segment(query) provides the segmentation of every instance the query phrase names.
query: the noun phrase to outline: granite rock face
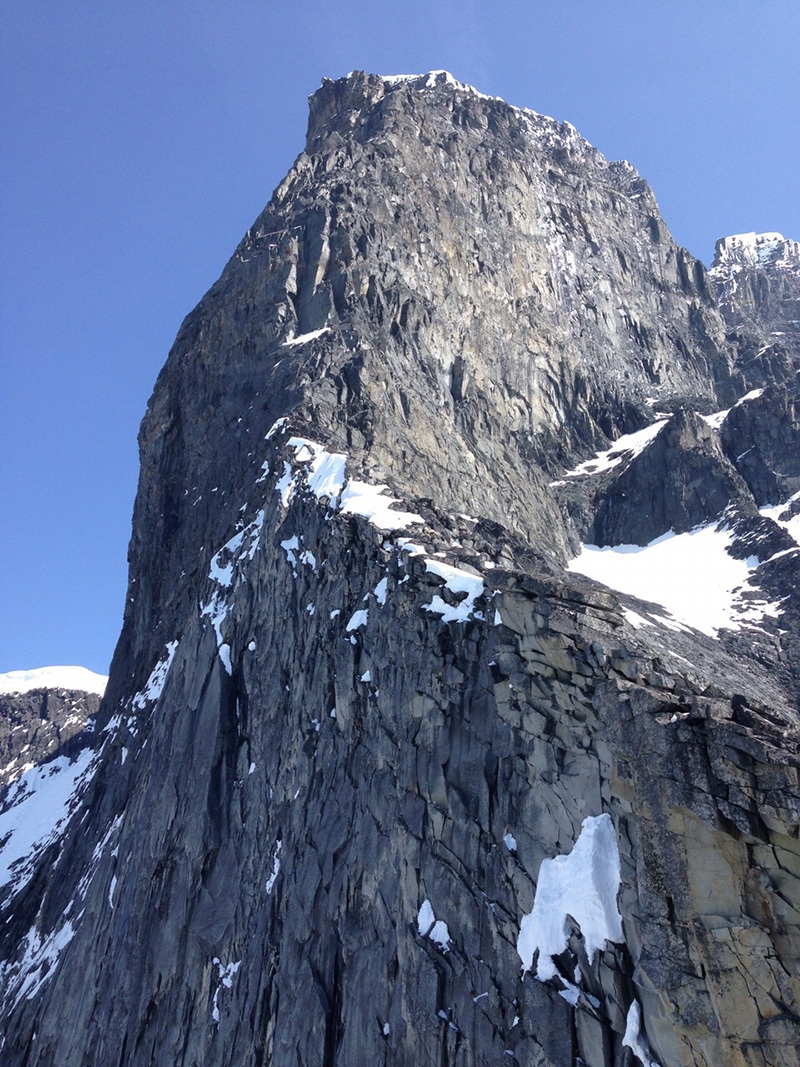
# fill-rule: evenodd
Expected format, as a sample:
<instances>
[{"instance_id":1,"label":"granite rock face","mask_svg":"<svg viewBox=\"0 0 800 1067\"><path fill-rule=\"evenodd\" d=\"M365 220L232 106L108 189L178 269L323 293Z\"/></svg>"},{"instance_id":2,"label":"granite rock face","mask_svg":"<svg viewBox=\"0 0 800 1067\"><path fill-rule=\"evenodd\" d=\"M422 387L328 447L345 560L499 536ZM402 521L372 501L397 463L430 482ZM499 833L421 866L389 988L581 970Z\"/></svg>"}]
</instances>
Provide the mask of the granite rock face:
<instances>
[{"instance_id":1,"label":"granite rock face","mask_svg":"<svg viewBox=\"0 0 800 1067\"><path fill-rule=\"evenodd\" d=\"M779 364L787 355L796 362L800 356L800 244L777 233L748 233L721 238L717 243L710 275L724 320L737 333L749 333L765 340L771 348L770 353L762 352L761 357Z\"/></svg>"},{"instance_id":2,"label":"granite rock face","mask_svg":"<svg viewBox=\"0 0 800 1067\"><path fill-rule=\"evenodd\" d=\"M87 720L99 711L100 695L79 690L47 687L42 687L20 693L0 693L0 785L5 785L18 777L24 767L40 764L74 737L84 730Z\"/></svg>"},{"instance_id":3,"label":"granite rock face","mask_svg":"<svg viewBox=\"0 0 800 1067\"><path fill-rule=\"evenodd\" d=\"M183 325L144 416L125 622L96 726L67 758L82 771L57 832L0 899L1 1059L10 1065L460 1065L786 1067L800 1063L800 752L794 367L725 325L705 269L672 241L648 187L626 163L609 163L569 126L482 96L442 73L396 80L357 73L323 86L312 99L306 148L213 287ZM746 573L724 624L699 630L639 591L615 592L576 572L588 541L609 552L678 537L723 541L725 561Z\"/></svg>"}]
</instances>

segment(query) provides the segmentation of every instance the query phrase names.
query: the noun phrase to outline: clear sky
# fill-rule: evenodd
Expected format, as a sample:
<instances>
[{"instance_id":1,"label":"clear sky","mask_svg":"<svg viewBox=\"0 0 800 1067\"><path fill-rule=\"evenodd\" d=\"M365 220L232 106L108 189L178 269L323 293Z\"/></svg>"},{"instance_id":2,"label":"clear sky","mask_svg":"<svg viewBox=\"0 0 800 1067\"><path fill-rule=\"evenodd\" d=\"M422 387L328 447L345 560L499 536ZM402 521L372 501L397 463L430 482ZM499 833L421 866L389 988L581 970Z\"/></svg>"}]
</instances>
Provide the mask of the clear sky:
<instances>
[{"instance_id":1,"label":"clear sky","mask_svg":"<svg viewBox=\"0 0 800 1067\"><path fill-rule=\"evenodd\" d=\"M800 240L800 3L796 0L306 0L5 0L0 7L0 386L0 672L66 662L105 672L119 631L126 584L126 549L137 476L136 434L150 391L183 317L204 294L304 144L308 96L322 80L357 68L387 74L444 69L490 94L571 122L609 158L628 158L650 183L676 239L709 264L716 238L733 232L775 230Z\"/></svg>"}]
</instances>

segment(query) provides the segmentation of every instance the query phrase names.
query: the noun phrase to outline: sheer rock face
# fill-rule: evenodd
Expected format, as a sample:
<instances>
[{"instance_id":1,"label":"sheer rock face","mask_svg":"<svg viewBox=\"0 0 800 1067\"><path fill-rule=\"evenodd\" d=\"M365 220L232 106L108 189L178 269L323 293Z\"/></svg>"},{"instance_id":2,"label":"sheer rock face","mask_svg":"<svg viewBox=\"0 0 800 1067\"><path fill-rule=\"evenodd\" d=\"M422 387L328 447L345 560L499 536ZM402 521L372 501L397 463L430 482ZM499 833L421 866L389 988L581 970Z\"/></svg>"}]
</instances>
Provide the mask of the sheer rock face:
<instances>
[{"instance_id":1,"label":"sheer rock face","mask_svg":"<svg viewBox=\"0 0 800 1067\"><path fill-rule=\"evenodd\" d=\"M800 912L796 597L768 624L714 641L562 568L580 538L603 527L608 543L730 513L738 552L763 556L770 597L797 589L797 547L787 527L758 514L760 482L737 458L740 434L751 434L770 464L763 417L702 420L697 413L734 403L755 382L717 312L704 268L672 243L647 185L625 164L609 164L570 127L479 95L442 74L393 81L359 73L324 85L312 100L307 147L215 285L183 325L143 420L128 607L110 678L75 813L25 889L1 898L2 1062L12 1065L176 1064L347 1067L358 1063L622 1067L634 1063L776 1067L799 1063ZM592 870L616 895L624 939L593 949L589 922L563 915L554 929L563 942L524 965L519 932L534 909L543 860L572 852L588 818L608 818L617 847L594 857ZM645 451L627 453L607 475L557 479L564 469L653 420L653 409L674 413ZM373 490L386 481L403 502L390 511ZM787 459L780 491L785 497L796 474ZM774 417L784 426L792 405L776 400Z\"/></svg>"}]
</instances>

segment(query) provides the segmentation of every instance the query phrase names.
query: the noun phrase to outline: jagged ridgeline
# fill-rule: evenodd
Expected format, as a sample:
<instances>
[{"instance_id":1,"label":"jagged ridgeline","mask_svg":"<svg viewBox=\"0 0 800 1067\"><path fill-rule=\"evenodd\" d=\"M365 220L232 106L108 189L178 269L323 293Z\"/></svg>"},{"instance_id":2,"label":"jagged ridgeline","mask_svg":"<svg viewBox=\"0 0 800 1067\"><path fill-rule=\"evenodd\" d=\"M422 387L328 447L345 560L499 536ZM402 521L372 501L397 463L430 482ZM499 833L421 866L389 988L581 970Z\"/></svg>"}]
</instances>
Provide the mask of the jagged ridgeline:
<instances>
[{"instance_id":1,"label":"jagged ridgeline","mask_svg":"<svg viewBox=\"0 0 800 1067\"><path fill-rule=\"evenodd\" d=\"M94 727L47 754L62 770L12 782L0 820L0 849L19 838L26 803L51 812L25 855L2 868L2 1064L338 1067L365 1065L587 1067L786 1067L800 1063L800 860L798 779L800 427L796 412L798 246L775 235L741 235L720 247L712 275L672 240L648 186L628 163L609 163L570 126L485 96L441 73L402 79L352 73L313 94L306 148L213 287L183 324L144 416L124 625Z\"/></svg>"}]
</instances>

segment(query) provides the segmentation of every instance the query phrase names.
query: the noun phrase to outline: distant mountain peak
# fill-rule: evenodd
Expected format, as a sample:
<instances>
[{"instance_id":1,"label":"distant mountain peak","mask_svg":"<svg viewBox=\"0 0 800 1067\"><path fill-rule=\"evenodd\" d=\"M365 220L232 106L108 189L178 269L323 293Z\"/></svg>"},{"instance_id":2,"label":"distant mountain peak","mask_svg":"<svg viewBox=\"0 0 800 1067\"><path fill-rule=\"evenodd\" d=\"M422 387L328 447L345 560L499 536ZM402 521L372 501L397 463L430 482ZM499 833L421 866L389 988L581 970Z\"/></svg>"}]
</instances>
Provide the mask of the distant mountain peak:
<instances>
[{"instance_id":1,"label":"distant mountain peak","mask_svg":"<svg viewBox=\"0 0 800 1067\"><path fill-rule=\"evenodd\" d=\"M0 694L23 693L38 689L60 689L91 693L103 696L108 679L107 676L93 672L82 666L47 666L26 670L17 670L0 674Z\"/></svg>"},{"instance_id":2,"label":"distant mountain peak","mask_svg":"<svg viewBox=\"0 0 800 1067\"><path fill-rule=\"evenodd\" d=\"M786 238L779 232L749 232L723 237L716 242L715 253L710 273L717 278L721 278L742 267L752 267L765 268L771 266L782 268L795 266L800 268L800 243Z\"/></svg>"}]
</instances>

